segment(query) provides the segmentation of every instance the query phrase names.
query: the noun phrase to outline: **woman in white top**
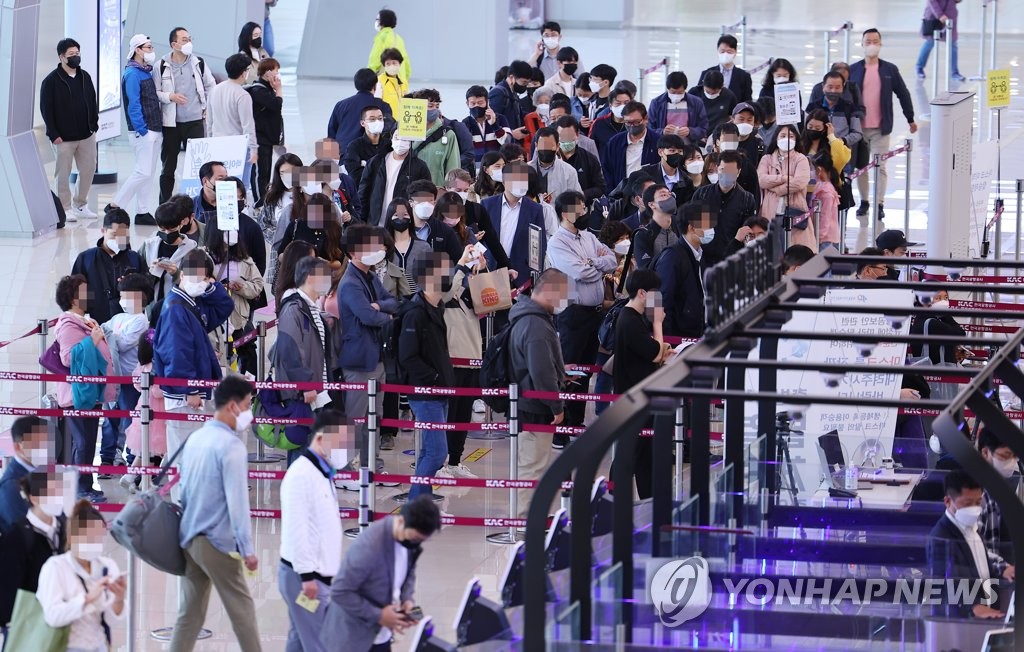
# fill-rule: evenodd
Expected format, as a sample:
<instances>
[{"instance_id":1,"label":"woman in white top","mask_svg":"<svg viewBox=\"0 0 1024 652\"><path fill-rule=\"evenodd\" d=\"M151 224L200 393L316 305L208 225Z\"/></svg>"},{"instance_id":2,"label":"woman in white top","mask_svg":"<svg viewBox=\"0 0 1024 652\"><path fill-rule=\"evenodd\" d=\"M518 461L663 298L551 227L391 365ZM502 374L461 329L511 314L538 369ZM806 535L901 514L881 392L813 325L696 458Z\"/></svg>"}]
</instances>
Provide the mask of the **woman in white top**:
<instances>
[{"instance_id":1,"label":"woman in white top","mask_svg":"<svg viewBox=\"0 0 1024 652\"><path fill-rule=\"evenodd\" d=\"M124 613L126 581L114 561L101 555L107 531L106 523L98 511L86 500L78 500L68 520L68 551L47 560L40 573L37 596L47 623L52 627L58 628L70 625L68 652L107 652L110 647L110 624L121 619Z\"/></svg>"}]
</instances>

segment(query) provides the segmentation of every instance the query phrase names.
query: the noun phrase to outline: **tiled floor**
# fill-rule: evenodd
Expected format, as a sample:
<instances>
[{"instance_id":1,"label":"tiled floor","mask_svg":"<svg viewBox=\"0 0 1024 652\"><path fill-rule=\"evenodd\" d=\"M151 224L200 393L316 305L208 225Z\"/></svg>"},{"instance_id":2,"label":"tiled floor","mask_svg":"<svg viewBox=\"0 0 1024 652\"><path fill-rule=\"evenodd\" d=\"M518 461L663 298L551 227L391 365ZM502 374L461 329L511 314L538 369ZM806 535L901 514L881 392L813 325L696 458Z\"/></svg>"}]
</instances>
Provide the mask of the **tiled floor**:
<instances>
[{"instance_id":1,"label":"tiled floor","mask_svg":"<svg viewBox=\"0 0 1024 652\"><path fill-rule=\"evenodd\" d=\"M566 26L565 42L577 46L588 67L605 61L620 69L622 78L635 78L635 70L667 55L693 78L712 62L719 24L733 22L744 10L748 15L748 67L770 56L784 56L798 63L801 80L809 88L824 68L822 33L849 18L857 25L851 48L856 54L859 29L875 22L886 33L884 57L896 61L911 85L921 128L911 157L910 238L922 241L927 227L927 156L930 127L927 117L931 78L920 84L913 77L913 63L920 41L915 32L922 3L916 0L874 0L843 5L846 18L835 8L841 3L798 0L763 2L732 0L723 2L654 0L637 5L637 27L613 30ZM33 241L0 239L0 340L8 340L32 328L38 318L54 316L53 289L58 278L67 272L78 252L94 244L99 235L96 222L84 222ZM436 621L439 635L451 639L455 603L467 579L477 575L492 598L510 549L485 542L483 528L451 527L443 531L428 545L421 561L417 597ZM288 13L276 9L274 18L280 58L285 62L285 120L289 147L307 161L312 155L312 140L323 136L333 102L351 93L349 81L298 80L294 68L304 17L304 1L290 0ZM1024 5L1001 1L1001 65L1010 67L1013 76L1014 104L1003 116L1002 191L1010 209L1004 219L1007 251L1012 249L1014 213L1010 179L1024 176L1024 160L1019 145L1024 106L1019 94L1020 53L1024 51ZM280 521L259 518L254 522L261 564L258 579L251 581L266 650L282 650L288 621L277 593L276 580ZM141 650L164 649L144 636L144 632L173 623L177 600L175 581L146 569L140 575L140 619L136 626ZM508 499L504 491L445 489L444 511L461 516L507 516ZM467 465L481 477L508 477L508 442L469 440L467 455L479 449L486 454ZM886 226L903 228L906 167L902 156L891 163ZM40 346L35 336L0 349L0 370L34 371ZM978 72L977 26L981 19L976 7L964 7L960 70L969 75ZM212 600L207 623L215 636L197 645L198 650L237 650L220 602ZM0 407L38 405L39 387L33 383L0 383ZM102 162L126 172L131 166L131 154L123 138L101 146ZM401 452L412 448L411 432L403 434L395 451L384 455L389 471L406 474L412 457ZM464 117L463 87L437 81L448 116ZM251 496L254 507L277 507L277 483L254 480ZM523 56L535 38L533 34L511 32L510 40L512 56ZM94 206L104 206L116 189L110 185L94 189ZM398 506L388 497L397 490L381 490L377 510L388 510ZM898 115L892 143L900 144L907 133L906 122ZM123 503L124 495L112 480L101 483L113 500ZM646 89L648 99L659 90L664 78L652 74ZM137 243L152 232L151 228L134 228L133 238ZM851 248L857 237L855 220L846 236ZM112 542L109 549L120 563L126 557ZM115 628L115 644L124 644L124 628ZM0 415L0 431L8 429L12 417ZM341 498L344 506L356 506L354 493ZM835 42L832 58L841 57L842 43Z\"/></svg>"}]
</instances>

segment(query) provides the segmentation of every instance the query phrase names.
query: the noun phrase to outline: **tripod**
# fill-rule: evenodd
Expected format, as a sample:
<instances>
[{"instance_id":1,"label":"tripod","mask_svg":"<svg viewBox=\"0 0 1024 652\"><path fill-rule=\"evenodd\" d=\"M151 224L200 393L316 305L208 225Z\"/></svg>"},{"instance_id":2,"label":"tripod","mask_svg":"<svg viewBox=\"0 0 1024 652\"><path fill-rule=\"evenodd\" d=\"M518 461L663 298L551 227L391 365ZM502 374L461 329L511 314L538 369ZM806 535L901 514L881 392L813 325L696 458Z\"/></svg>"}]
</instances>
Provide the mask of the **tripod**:
<instances>
[{"instance_id":1,"label":"tripod","mask_svg":"<svg viewBox=\"0 0 1024 652\"><path fill-rule=\"evenodd\" d=\"M784 472L788 480L788 489L793 506L798 505L798 487L790 452L789 439L792 434L803 435L802 431L792 430L790 426L792 422L788 412L779 412L777 416L776 424L777 472L777 485L782 491Z\"/></svg>"}]
</instances>

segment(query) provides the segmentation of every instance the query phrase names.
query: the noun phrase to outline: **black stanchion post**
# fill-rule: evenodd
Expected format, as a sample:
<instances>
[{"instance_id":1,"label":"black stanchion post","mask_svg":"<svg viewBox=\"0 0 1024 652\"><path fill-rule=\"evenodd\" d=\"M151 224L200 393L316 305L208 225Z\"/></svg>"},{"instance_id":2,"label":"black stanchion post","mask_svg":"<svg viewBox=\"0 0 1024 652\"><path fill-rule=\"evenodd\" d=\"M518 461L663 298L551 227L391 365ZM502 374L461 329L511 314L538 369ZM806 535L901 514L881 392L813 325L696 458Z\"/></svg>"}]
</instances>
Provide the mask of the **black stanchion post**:
<instances>
[{"instance_id":1,"label":"black stanchion post","mask_svg":"<svg viewBox=\"0 0 1024 652\"><path fill-rule=\"evenodd\" d=\"M665 453L671 449L678 409L670 413L655 414L653 420L653 435L652 478L653 482L652 493L652 519L651 523L652 543L652 556L657 557L670 555L670 546L664 545L663 539L662 526L670 525L673 506L672 499L672 456ZM682 457L677 462L682 465Z\"/></svg>"},{"instance_id":2,"label":"black stanchion post","mask_svg":"<svg viewBox=\"0 0 1024 652\"><path fill-rule=\"evenodd\" d=\"M47 350L48 346L47 342L48 336L48 320L44 319L39 319L37 323L39 331L39 359L43 358ZM39 380L39 403L41 408L45 407L46 395L46 380ZM40 365L40 373L48 373L48 371Z\"/></svg>"}]
</instances>

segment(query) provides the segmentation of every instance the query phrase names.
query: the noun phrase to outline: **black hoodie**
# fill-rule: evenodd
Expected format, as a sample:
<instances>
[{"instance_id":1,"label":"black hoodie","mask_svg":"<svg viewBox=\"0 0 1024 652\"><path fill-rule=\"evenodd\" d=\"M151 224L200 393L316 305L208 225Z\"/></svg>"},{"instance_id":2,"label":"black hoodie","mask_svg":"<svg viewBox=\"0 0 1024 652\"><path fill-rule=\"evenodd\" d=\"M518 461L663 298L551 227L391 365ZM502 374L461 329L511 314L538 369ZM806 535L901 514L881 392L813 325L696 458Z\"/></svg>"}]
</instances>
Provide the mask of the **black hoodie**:
<instances>
[{"instance_id":1,"label":"black hoodie","mask_svg":"<svg viewBox=\"0 0 1024 652\"><path fill-rule=\"evenodd\" d=\"M59 137L66 141L74 141L83 140L98 131L98 110L96 89L88 73L83 68L78 68L75 77L69 77L60 63L56 68L43 79L40 89L40 109L46 129L46 135L52 142Z\"/></svg>"}]
</instances>

